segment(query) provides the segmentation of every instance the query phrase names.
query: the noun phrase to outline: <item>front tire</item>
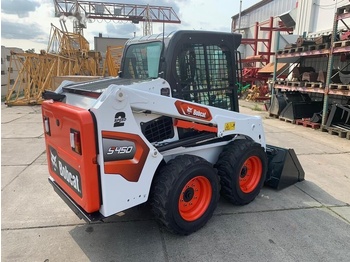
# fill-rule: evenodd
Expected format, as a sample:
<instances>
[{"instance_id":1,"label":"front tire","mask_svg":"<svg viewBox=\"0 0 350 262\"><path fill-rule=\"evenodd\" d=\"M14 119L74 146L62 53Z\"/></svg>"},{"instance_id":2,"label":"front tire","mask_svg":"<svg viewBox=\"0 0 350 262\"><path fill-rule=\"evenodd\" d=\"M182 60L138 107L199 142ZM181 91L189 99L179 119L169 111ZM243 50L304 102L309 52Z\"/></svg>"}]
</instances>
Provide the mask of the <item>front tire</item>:
<instances>
[{"instance_id":1,"label":"front tire","mask_svg":"<svg viewBox=\"0 0 350 262\"><path fill-rule=\"evenodd\" d=\"M153 182L150 201L151 206L156 218L160 222L171 232L183 235L187 235L192 233L203 227L212 216L217 204L219 197L219 180L216 171L209 162L199 157L191 155L181 155L171 160L164 166L160 170Z\"/></svg>"},{"instance_id":2,"label":"front tire","mask_svg":"<svg viewBox=\"0 0 350 262\"><path fill-rule=\"evenodd\" d=\"M218 170L221 186L221 194L233 204L244 205L249 203L254 200L259 193L264 183L267 170L267 157L264 149L259 144L249 140L236 140L228 144L221 153L215 166Z\"/></svg>"}]
</instances>

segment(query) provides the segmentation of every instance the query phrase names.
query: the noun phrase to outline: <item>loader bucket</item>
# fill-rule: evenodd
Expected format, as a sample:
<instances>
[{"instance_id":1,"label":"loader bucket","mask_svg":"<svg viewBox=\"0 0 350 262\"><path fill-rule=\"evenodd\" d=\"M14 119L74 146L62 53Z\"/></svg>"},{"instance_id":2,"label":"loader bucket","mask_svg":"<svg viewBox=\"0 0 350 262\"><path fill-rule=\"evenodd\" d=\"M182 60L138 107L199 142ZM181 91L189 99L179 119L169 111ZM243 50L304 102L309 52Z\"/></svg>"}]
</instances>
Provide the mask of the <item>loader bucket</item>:
<instances>
[{"instance_id":1,"label":"loader bucket","mask_svg":"<svg viewBox=\"0 0 350 262\"><path fill-rule=\"evenodd\" d=\"M268 169L265 182L265 185L277 189L282 189L292 185L299 181L303 181L305 173L293 149L286 149L274 146L268 145L266 151L268 158Z\"/></svg>"}]
</instances>

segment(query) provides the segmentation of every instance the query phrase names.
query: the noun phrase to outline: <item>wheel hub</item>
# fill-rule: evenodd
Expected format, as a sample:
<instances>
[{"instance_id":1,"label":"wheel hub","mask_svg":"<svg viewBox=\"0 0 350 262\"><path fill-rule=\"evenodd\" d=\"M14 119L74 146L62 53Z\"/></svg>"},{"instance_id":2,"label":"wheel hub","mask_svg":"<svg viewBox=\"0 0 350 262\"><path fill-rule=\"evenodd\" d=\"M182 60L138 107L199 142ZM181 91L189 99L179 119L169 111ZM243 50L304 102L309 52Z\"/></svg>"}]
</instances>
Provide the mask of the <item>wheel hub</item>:
<instances>
[{"instance_id":1,"label":"wheel hub","mask_svg":"<svg viewBox=\"0 0 350 262\"><path fill-rule=\"evenodd\" d=\"M187 188L183 194L183 199L186 203L187 202L191 201L194 195L194 189L192 187L188 187L190 188Z\"/></svg>"},{"instance_id":2,"label":"wheel hub","mask_svg":"<svg viewBox=\"0 0 350 262\"><path fill-rule=\"evenodd\" d=\"M245 162L242 167L239 179L239 183L241 190L245 193L250 193L255 190L255 189L258 185L262 175L263 170L262 163L262 162L258 156L250 156Z\"/></svg>"},{"instance_id":3,"label":"wheel hub","mask_svg":"<svg viewBox=\"0 0 350 262\"><path fill-rule=\"evenodd\" d=\"M240 177L243 178L246 176L248 171L247 166L243 166L240 174Z\"/></svg>"},{"instance_id":4,"label":"wheel hub","mask_svg":"<svg viewBox=\"0 0 350 262\"><path fill-rule=\"evenodd\" d=\"M210 182L207 177L201 176L196 176L187 182L183 188L179 196L178 206L180 215L184 220L189 221L194 221L202 216L206 211L210 203L212 196L212 187Z\"/></svg>"}]
</instances>

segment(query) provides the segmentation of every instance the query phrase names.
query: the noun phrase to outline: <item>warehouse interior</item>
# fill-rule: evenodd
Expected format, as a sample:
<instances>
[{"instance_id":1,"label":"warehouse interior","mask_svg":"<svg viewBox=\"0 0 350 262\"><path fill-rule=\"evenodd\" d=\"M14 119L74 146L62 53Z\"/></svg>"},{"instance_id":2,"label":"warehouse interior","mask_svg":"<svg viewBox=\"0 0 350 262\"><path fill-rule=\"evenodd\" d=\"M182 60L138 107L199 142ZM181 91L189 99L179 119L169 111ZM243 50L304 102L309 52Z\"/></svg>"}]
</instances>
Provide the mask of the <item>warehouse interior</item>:
<instances>
[{"instance_id":1,"label":"warehouse interior","mask_svg":"<svg viewBox=\"0 0 350 262\"><path fill-rule=\"evenodd\" d=\"M350 140L350 6L348 1L331 2L326 0L307 1L295 0L263 0L231 17L231 32L242 34L242 42L239 48L241 55L241 82L236 84L242 99L263 103L270 116L284 121L327 132ZM86 23L77 15L92 9L91 19L123 20L132 23L143 23L143 35L152 35L152 23L182 23L172 7L151 6L147 5L141 6L104 2L97 3L80 1L54 0L56 18L64 16L75 16L72 33L64 21L60 20L61 28L52 25L47 49L36 53L29 53L18 49L2 46L2 92L2 96L8 106L41 104L42 100L41 94L45 90L55 90L63 80L84 81L118 75L124 44L129 39L104 37L100 34L94 38L94 50L90 50L90 44L84 37L83 31L88 29Z\"/></svg>"}]
</instances>

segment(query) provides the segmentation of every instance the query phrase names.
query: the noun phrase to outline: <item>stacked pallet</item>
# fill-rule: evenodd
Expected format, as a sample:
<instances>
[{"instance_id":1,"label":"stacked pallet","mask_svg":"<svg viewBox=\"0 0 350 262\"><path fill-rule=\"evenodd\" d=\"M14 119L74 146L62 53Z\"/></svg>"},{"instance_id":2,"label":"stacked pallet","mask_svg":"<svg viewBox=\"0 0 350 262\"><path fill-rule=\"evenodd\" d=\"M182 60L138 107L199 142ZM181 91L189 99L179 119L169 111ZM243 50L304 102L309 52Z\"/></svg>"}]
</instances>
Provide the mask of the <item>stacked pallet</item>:
<instances>
[{"instance_id":1,"label":"stacked pallet","mask_svg":"<svg viewBox=\"0 0 350 262\"><path fill-rule=\"evenodd\" d=\"M320 123L312 122L310 118L302 118L304 119L299 119L295 121L296 126L297 125L301 125L305 127L309 127L313 129L319 129L321 125Z\"/></svg>"},{"instance_id":2,"label":"stacked pallet","mask_svg":"<svg viewBox=\"0 0 350 262\"><path fill-rule=\"evenodd\" d=\"M323 132L327 132L331 135L335 135L340 137L341 138L345 138L349 140L350 140L350 129L345 129L337 127L327 127L325 126L321 128L322 133Z\"/></svg>"}]
</instances>

